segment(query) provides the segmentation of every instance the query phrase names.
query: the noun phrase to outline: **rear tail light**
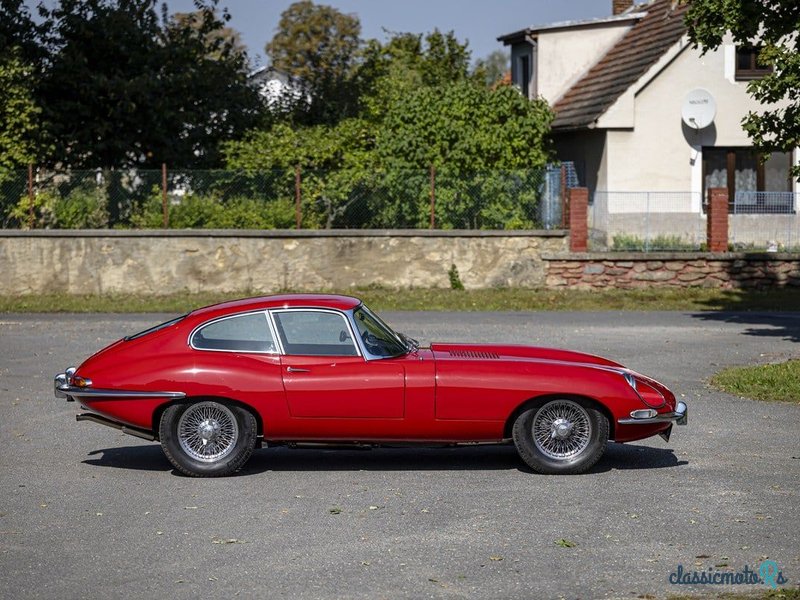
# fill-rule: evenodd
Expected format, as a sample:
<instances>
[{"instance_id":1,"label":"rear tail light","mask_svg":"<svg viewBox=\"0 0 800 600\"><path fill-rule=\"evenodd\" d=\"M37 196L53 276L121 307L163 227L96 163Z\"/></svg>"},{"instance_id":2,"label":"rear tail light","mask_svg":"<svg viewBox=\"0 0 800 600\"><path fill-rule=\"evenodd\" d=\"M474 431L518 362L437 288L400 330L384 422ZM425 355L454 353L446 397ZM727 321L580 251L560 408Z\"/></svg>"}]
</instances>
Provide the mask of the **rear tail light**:
<instances>
[{"instance_id":1,"label":"rear tail light","mask_svg":"<svg viewBox=\"0 0 800 600\"><path fill-rule=\"evenodd\" d=\"M71 379L73 386L81 388L91 387L92 383L90 379L79 376L73 376Z\"/></svg>"}]
</instances>

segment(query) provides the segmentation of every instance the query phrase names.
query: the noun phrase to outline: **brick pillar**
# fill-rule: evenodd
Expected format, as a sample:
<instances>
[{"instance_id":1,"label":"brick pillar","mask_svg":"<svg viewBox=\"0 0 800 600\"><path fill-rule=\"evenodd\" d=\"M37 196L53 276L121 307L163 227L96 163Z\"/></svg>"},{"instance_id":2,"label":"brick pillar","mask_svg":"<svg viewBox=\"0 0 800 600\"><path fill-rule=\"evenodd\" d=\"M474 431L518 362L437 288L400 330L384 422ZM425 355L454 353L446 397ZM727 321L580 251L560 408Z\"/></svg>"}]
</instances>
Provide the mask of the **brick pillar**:
<instances>
[{"instance_id":1,"label":"brick pillar","mask_svg":"<svg viewBox=\"0 0 800 600\"><path fill-rule=\"evenodd\" d=\"M586 252L588 248L588 188L569 188L567 193L569 212L570 246L570 251L575 252Z\"/></svg>"},{"instance_id":2,"label":"brick pillar","mask_svg":"<svg viewBox=\"0 0 800 600\"><path fill-rule=\"evenodd\" d=\"M708 193L707 228L707 241L708 251L713 252L726 252L728 249L728 192L727 188L709 188Z\"/></svg>"}]
</instances>

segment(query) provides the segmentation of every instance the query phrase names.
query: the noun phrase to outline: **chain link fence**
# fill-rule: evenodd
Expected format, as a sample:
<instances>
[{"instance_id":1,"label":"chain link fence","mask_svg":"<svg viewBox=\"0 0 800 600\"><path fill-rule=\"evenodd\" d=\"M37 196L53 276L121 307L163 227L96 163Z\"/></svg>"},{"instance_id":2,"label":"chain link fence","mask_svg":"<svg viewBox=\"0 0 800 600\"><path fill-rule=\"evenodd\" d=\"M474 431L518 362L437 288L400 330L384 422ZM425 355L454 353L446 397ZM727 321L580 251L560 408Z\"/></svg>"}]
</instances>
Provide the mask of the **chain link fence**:
<instances>
[{"instance_id":1,"label":"chain link fence","mask_svg":"<svg viewBox=\"0 0 800 600\"><path fill-rule=\"evenodd\" d=\"M596 191L589 215L590 249L596 251L690 251L705 250L707 245L707 218L701 194L690 192L624 192ZM737 192L733 201L729 203L728 228L729 249L736 251L800 251L800 216L797 212L798 195L790 192Z\"/></svg>"},{"instance_id":2,"label":"chain link fence","mask_svg":"<svg viewBox=\"0 0 800 600\"><path fill-rule=\"evenodd\" d=\"M596 251L689 251L702 250L706 243L706 221L701 209L701 194L689 192L622 192L596 191L589 213L590 249Z\"/></svg>"},{"instance_id":3,"label":"chain link fence","mask_svg":"<svg viewBox=\"0 0 800 600\"><path fill-rule=\"evenodd\" d=\"M546 169L463 173L447 169L376 171L371 172L340 170L321 171L299 169L250 172L222 170L215 171L129 170L93 170L58 172L39 169L15 172L0 177L0 222L3 228L158 228L339 229L553 229L562 227L564 189L573 172L565 166L553 166Z\"/></svg>"},{"instance_id":4,"label":"chain link fence","mask_svg":"<svg viewBox=\"0 0 800 600\"><path fill-rule=\"evenodd\" d=\"M772 252L785 251L800 252L800 215L796 212L797 195L791 192L772 192L740 191L735 194L734 202L730 204L729 225L729 240L731 248L738 251L765 250Z\"/></svg>"}]
</instances>

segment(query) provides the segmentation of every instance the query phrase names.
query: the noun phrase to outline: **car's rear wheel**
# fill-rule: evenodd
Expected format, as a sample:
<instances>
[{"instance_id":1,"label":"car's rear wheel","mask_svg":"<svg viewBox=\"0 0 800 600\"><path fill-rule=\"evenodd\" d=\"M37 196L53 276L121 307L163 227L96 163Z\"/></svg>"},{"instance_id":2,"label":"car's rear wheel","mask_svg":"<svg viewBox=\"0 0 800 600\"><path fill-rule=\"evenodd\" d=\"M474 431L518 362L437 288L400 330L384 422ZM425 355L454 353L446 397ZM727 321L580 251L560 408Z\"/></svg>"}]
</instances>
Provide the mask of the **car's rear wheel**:
<instances>
[{"instance_id":1,"label":"car's rear wheel","mask_svg":"<svg viewBox=\"0 0 800 600\"><path fill-rule=\"evenodd\" d=\"M520 456L529 467L538 473L551 474L572 474L585 472L597 462L605 451L609 433L609 424L606 416L589 402L583 400L566 398L551 400L539 406L525 410L517 417L512 430L514 443Z\"/></svg>"},{"instance_id":2,"label":"car's rear wheel","mask_svg":"<svg viewBox=\"0 0 800 600\"><path fill-rule=\"evenodd\" d=\"M209 400L196 402L175 404L167 408L161 417L159 431L162 448L169 461L182 473L198 477L213 477L229 475L239 470L252 454L256 444L257 425L254 417L250 412L238 406Z\"/></svg>"}]
</instances>

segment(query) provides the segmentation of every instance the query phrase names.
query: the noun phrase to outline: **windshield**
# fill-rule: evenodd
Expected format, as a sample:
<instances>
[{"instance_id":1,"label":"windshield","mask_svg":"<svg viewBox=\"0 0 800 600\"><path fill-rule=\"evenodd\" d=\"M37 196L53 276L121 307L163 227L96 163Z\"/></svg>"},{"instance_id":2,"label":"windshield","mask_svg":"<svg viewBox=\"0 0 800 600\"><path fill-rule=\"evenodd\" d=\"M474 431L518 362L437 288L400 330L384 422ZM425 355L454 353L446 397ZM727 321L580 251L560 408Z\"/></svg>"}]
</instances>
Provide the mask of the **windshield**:
<instances>
[{"instance_id":1,"label":"windshield","mask_svg":"<svg viewBox=\"0 0 800 600\"><path fill-rule=\"evenodd\" d=\"M378 317L366 307L362 305L354 310L355 323L368 353L376 357L394 357L407 353L409 349L397 334L393 331Z\"/></svg>"}]
</instances>

